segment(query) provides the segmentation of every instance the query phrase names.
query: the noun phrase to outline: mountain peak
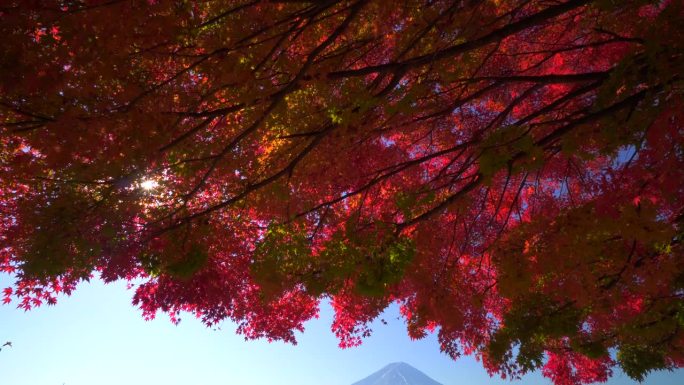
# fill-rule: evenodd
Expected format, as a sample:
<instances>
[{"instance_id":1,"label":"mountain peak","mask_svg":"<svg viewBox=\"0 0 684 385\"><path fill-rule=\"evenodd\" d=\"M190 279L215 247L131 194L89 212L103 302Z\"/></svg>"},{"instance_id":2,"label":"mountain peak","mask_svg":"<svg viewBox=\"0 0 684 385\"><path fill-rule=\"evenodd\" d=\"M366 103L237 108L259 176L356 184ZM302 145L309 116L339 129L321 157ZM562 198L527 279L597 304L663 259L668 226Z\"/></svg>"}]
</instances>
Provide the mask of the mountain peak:
<instances>
[{"instance_id":1,"label":"mountain peak","mask_svg":"<svg viewBox=\"0 0 684 385\"><path fill-rule=\"evenodd\" d=\"M394 367L394 368L401 367L409 367L413 368L412 366L404 362L400 361L398 362L394 362L387 365L383 368L387 368Z\"/></svg>"},{"instance_id":2,"label":"mountain peak","mask_svg":"<svg viewBox=\"0 0 684 385\"><path fill-rule=\"evenodd\" d=\"M351 385L442 385L419 370L404 362L395 362L387 365L378 371Z\"/></svg>"}]
</instances>

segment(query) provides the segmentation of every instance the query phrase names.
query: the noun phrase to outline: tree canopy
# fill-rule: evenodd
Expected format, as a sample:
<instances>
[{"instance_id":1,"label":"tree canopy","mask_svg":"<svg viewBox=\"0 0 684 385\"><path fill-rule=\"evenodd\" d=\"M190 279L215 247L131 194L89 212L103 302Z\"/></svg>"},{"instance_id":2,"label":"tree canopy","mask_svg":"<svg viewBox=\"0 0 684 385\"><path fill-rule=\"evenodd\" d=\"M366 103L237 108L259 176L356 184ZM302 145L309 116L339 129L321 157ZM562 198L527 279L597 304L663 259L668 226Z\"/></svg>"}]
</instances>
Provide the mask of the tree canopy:
<instances>
[{"instance_id":1,"label":"tree canopy","mask_svg":"<svg viewBox=\"0 0 684 385\"><path fill-rule=\"evenodd\" d=\"M330 298L336 312L332 328L343 347L355 346L371 332L368 324L388 305L398 302L412 338L436 331L443 351L450 356L476 355L490 373L512 378L539 369L557 385L584 384L608 379L616 365L638 381L651 371L684 366L684 202L683 3L678 0L405 0L297 1L74 0L6 1L0 4L0 270L16 275L15 285L4 290L4 302L15 300L25 309L48 302L96 274L106 281L138 280L133 301L148 319L164 311L175 321L182 312L191 312L209 325L230 318L245 337L295 342L294 333L317 314L319 301Z\"/></svg>"}]
</instances>

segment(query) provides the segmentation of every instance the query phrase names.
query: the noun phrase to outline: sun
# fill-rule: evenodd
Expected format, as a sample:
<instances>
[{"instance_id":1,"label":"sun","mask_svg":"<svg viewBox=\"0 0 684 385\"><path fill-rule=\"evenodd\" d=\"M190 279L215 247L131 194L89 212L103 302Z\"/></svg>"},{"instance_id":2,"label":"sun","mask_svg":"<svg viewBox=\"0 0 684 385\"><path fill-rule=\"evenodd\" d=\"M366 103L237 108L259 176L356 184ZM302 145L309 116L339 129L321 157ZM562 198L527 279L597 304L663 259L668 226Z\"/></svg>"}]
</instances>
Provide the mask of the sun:
<instances>
[{"instance_id":1,"label":"sun","mask_svg":"<svg viewBox=\"0 0 684 385\"><path fill-rule=\"evenodd\" d=\"M159 186L159 184L157 181L149 179L145 180L144 180L138 185L144 190L152 190Z\"/></svg>"}]
</instances>

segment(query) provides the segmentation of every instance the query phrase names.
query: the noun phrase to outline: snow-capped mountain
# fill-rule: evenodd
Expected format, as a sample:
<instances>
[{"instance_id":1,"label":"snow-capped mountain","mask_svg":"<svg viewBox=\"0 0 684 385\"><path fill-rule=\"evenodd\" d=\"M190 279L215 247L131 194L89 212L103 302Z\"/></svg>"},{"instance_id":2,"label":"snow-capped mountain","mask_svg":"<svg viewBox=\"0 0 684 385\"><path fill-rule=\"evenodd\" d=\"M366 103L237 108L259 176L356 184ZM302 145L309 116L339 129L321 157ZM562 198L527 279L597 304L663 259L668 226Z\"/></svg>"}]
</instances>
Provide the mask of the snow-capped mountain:
<instances>
[{"instance_id":1,"label":"snow-capped mountain","mask_svg":"<svg viewBox=\"0 0 684 385\"><path fill-rule=\"evenodd\" d=\"M378 371L363 379L351 385L443 385L432 379L422 372L406 363L400 362L389 364Z\"/></svg>"}]
</instances>

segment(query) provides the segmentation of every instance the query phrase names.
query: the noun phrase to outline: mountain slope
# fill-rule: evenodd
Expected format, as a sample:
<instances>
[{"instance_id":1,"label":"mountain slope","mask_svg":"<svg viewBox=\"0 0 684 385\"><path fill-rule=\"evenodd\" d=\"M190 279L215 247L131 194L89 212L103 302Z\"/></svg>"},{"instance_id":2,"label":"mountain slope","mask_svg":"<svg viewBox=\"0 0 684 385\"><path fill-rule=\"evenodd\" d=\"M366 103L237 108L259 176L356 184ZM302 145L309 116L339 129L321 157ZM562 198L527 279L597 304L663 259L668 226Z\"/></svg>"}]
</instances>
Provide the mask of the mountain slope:
<instances>
[{"instance_id":1,"label":"mountain slope","mask_svg":"<svg viewBox=\"0 0 684 385\"><path fill-rule=\"evenodd\" d=\"M442 385L429 377L425 374L411 366L402 362L398 362L389 364L378 371L363 379L351 385Z\"/></svg>"}]
</instances>

